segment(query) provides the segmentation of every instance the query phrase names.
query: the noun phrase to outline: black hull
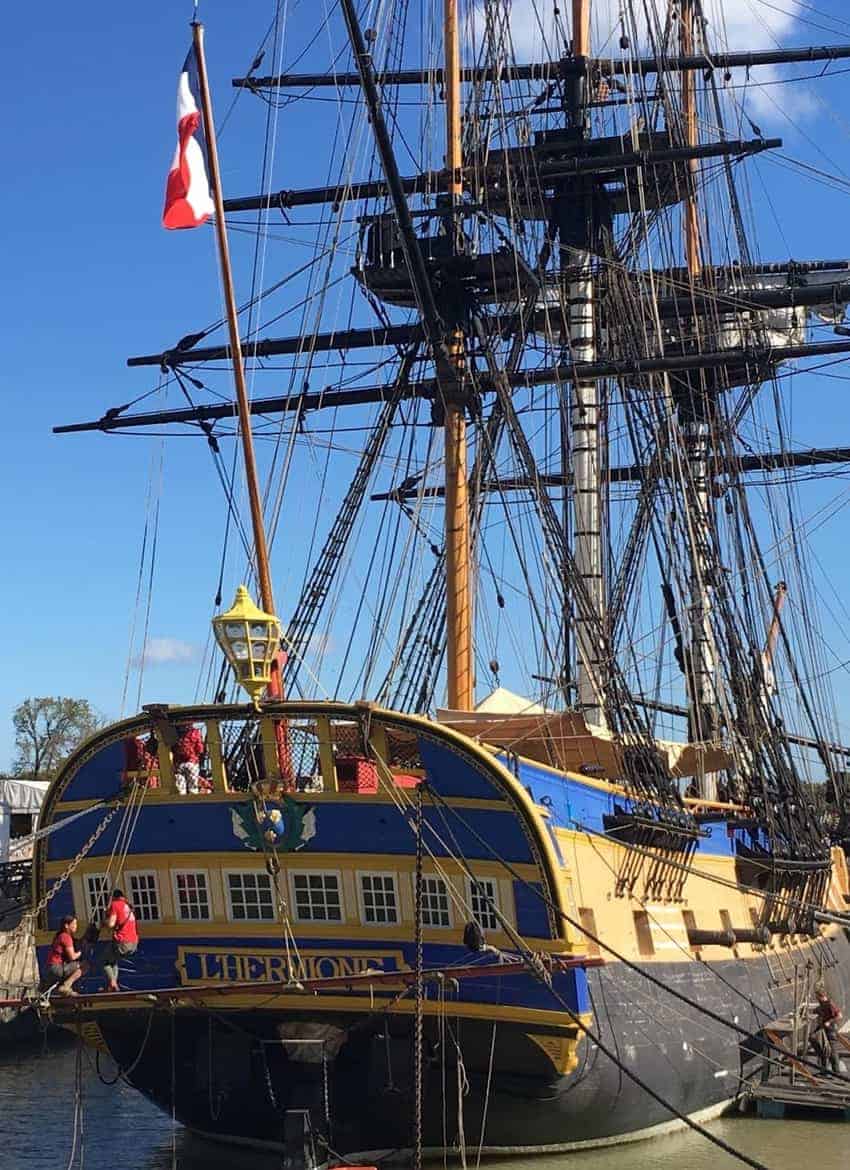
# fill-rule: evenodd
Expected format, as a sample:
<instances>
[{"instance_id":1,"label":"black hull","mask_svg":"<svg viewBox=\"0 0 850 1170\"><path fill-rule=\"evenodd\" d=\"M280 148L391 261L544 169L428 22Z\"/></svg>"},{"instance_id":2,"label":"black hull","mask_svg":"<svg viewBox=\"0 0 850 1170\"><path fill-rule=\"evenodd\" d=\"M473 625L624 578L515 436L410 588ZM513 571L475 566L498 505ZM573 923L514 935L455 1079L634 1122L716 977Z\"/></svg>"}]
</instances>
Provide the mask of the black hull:
<instances>
[{"instance_id":1,"label":"black hull","mask_svg":"<svg viewBox=\"0 0 850 1170\"><path fill-rule=\"evenodd\" d=\"M153 1015L145 1046L148 1019L137 1013L104 1012L97 1020L109 1049L125 1069L136 1061L129 1080L169 1114L172 1108L172 1034L176 1115L183 1124L215 1138L279 1145L304 1110L319 1141L340 1154L408 1148L412 1137L412 1018L408 1016L284 1013L245 1012L209 1015L198 1012ZM567 1149L572 1146L630 1140L675 1120L586 1038L578 1043L576 1068L559 1075L543 1050L547 1029L499 1019L486 1019L456 1019L448 1001L442 1030L433 1017L427 1020L423 1143L437 1150L458 1145L456 1036L469 1087L464 1097L463 1130L467 1144L494 1152ZM702 1114L735 1098L746 1063L739 1036L652 986L637 972L613 964L591 973L595 1030L623 1063L685 1115ZM769 1019L790 1010L793 993L790 982L779 983L776 956L713 963L710 968L694 962L652 963L651 973L700 1004L754 1032ZM841 1004L850 1004L850 945L845 934L821 948L829 990ZM784 972L813 954L785 951ZM305 1042L281 1042L281 1030L291 1037L296 1031Z\"/></svg>"}]
</instances>

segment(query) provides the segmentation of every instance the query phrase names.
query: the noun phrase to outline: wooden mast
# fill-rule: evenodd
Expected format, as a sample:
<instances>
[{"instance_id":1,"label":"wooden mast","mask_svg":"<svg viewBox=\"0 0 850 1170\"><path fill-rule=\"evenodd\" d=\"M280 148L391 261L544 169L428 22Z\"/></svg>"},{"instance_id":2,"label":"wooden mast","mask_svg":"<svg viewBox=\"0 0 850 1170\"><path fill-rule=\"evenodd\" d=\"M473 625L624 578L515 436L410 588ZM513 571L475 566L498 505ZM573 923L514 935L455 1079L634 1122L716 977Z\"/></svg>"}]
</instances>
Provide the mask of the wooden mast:
<instances>
[{"instance_id":1,"label":"wooden mast","mask_svg":"<svg viewBox=\"0 0 850 1170\"><path fill-rule=\"evenodd\" d=\"M204 130L206 138L209 174L215 209L215 226L228 328L240 432L253 532L257 577L262 608L268 613L276 613L270 573L268 551L254 449L248 395L245 377L225 219L215 130L204 50L204 30L201 23L192 22L193 42L196 56ZM279 662L275 661L268 689L269 698L282 698L282 691Z\"/></svg>"},{"instance_id":2,"label":"wooden mast","mask_svg":"<svg viewBox=\"0 0 850 1170\"><path fill-rule=\"evenodd\" d=\"M447 673L448 707L459 710L471 710L474 705L474 674L472 632L472 601L470 551L470 524L468 496L466 423L463 402L459 395L447 395L445 406L445 501ZM461 246L462 224L459 213L462 196L462 159L460 65L458 17L458 0L444 0L444 32L446 119L446 167L449 174L448 196L450 204L449 228L456 249ZM464 334L456 328L448 339L448 349L458 384L464 376Z\"/></svg>"},{"instance_id":3,"label":"wooden mast","mask_svg":"<svg viewBox=\"0 0 850 1170\"><path fill-rule=\"evenodd\" d=\"M692 280L700 277L702 269L700 251L700 243L696 189L698 162L695 158L688 161L688 183L684 209L685 254L687 269ZM696 72L689 70L682 73L681 81L682 119L686 146L696 146L699 139L696 100ZM680 51L683 56L692 56L694 51L694 0L681 0L680 17Z\"/></svg>"},{"instance_id":4,"label":"wooden mast","mask_svg":"<svg viewBox=\"0 0 850 1170\"><path fill-rule=\"evenodd\" d=\"M696 742L711 740L716 736L716 668L713 633L711 623L712 596L707 565L702 550L709 546L712 520L712 497L710 475L711 431L707 383L703 383L697 373L691 385L691 418L683 429L689 455L695 508L691 582L691 635L687 677L690 707L689 738ZM693 157L687 161L687 179L683 211L683 247L691 289L701 282L702 274L697 187L699 162ZM681 77L681 109L685 147L697 147L699 135L695 71L684 71ZM694 54L695 36L696 0L680 0L680 53ZM697 778L700 795L707 799L717 799L717 775L701 769ZM697 342L701 343L697 316L694 312L694 326Z\"/></svg>"},{"instance_id":5,"label":"wooden mast","mask_svg":"<svg viewBox=\"0 0 850 1170\"><path fill-rule=\"evenodd\" d=\"M590 0L573 0L572 9L573 49L573 57L579 59L588 58L590 49Z\"/></svg>"}]
</instances>

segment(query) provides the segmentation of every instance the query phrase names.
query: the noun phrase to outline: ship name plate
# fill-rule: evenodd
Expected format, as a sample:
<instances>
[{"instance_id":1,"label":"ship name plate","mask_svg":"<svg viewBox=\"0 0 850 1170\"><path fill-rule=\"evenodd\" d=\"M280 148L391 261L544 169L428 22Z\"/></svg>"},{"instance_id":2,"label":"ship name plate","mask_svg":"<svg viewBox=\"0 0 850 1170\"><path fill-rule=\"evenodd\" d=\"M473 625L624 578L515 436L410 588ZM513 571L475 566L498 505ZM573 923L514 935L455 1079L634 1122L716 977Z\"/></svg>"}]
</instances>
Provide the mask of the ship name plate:
<instances>
[{"instance_id":1,"label":"ship name plate","mask_svg":"<svg viewBox=\"0 0 850 1170\"><path fill-rule=\"evenodd\" d=\"M280 949L258 949L179 946L176 964L182 985L222 982L288 982L292 979L301 981L362 975L367 972L409 971L401 950L378 950L343 952L315 949L300 949L289 956Z\"/></svg>"}]
</instances>

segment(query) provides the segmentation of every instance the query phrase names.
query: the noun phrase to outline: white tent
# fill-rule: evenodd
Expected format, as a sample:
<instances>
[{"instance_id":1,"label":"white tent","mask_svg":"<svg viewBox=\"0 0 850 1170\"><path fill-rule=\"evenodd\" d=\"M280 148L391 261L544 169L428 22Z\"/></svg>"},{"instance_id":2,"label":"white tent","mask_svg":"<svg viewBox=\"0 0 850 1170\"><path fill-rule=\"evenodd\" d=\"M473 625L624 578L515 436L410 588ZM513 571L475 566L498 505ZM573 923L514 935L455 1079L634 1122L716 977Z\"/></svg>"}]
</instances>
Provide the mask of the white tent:
<instances>
[{"instance_id":1,"label":"white tent","mask_svg":"<svg viewBox=\"0 0 850 1170\"><path fill-rule=\"evenodd\" d=\"M12 814L29 814L32 818L38 813L50 783L44 781L37 781L8 777L0 777L0 863L9 861L11 820Z\"/></svg>"}]
</instances>

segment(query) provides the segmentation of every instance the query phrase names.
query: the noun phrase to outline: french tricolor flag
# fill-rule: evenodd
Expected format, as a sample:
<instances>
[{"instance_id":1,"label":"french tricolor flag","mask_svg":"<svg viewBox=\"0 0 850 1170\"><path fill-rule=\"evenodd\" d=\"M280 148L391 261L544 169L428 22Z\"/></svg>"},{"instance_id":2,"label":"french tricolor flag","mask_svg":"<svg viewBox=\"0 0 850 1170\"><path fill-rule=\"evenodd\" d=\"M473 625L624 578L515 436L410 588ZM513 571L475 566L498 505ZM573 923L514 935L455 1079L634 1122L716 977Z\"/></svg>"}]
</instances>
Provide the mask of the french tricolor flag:
<instances>
[{"instance_id":1,"label":"french tricolor flag","mask_svg":"<svg viewBox=\"0 0 850 1170\"><path fill-rule=\"evenodd\" d=\"M181 229L198 227L207 221L213 213L214 207L206 171L206 146L201 115L196 97L200 92L194 46L186 57L178 84L177 103L177 127L178 141L171 168L168 175L162 223L166 229Z\"/></svg>"}]
</instances>

